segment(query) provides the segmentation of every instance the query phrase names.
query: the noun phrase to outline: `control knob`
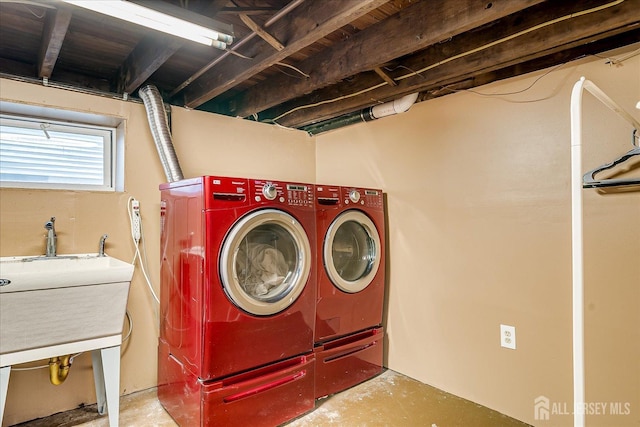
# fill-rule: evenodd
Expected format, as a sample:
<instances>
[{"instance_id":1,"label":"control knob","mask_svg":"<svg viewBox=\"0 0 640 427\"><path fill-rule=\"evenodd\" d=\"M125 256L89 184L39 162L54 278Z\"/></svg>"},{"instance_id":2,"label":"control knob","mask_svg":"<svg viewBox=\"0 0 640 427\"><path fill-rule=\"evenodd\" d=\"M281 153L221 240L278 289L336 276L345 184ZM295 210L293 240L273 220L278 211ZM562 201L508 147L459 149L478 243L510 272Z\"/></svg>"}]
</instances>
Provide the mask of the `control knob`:
<instances>
[{"instance_id":1,"label":"control knob","mask_svg":"<svg viewBox=\"0 0 640 427\"><path fill-rule=\"evenodd\" d=\"M266 199L270 200L274 200L277 196L277 189L275 185L271 183L268 183L264 185L262 189L262 193Z\"/></svg>"},{"instance_id":2,"label":"control knob","mask_svg":"<svg viewBox=\"0 0 640 427\"><path fill-rule=\"evenodd\" d=\"M360 199L360 194L358 190L357 190L354 189L349 192L349 199L352 201L350 202L357 203Z\"/></svg>"}]
</instances>

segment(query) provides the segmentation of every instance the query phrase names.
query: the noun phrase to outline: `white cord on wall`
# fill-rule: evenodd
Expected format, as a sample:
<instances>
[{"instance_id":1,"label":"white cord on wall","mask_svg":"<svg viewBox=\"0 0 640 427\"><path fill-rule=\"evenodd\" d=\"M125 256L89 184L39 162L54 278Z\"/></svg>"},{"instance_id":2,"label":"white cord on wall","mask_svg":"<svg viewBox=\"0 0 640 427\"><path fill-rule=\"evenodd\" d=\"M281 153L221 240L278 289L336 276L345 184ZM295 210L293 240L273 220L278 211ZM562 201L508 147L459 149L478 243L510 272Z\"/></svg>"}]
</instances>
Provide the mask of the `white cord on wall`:
<instances>
[{"instance_id":1,"label":"white cord on wall","mask_svg":"<svg viewBox=\"0 0 640 427\"><path fill-rule=\"evenodd\" d=\"M144 235L141 217L139 209L139 203L135 198L131 197L127 201L127 206L131 227L131 235L135 248L135 252L134 257L131 263L135 265L137 258L138 260L144 277L149 290L152 296L158 305L160 302L158 297L154 290L150 279L145 268L146 258L146 249L144 241ZM143 248L144 258L141 254L139 248L141 240Z\"/></svg>"}]
</instances>

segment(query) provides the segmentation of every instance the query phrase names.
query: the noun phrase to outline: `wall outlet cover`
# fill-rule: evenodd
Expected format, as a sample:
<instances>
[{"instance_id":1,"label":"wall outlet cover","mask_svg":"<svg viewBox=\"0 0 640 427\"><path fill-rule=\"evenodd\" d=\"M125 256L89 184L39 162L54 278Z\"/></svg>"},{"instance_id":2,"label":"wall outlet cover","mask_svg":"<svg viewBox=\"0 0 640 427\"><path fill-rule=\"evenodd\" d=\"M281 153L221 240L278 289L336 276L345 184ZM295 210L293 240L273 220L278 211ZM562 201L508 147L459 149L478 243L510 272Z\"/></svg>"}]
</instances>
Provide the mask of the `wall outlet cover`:
<instances>
[{"instance_id":1,"label":"wall outlet cover","mask_svg":"<svg viewBox=\"0 0 640 427\"><path fill-rule=\"evenodd\" d=\"M516 350L516 335L515 326L500 324L500 338L501 346L507 348Z\"/></svg>"}]
</instances>

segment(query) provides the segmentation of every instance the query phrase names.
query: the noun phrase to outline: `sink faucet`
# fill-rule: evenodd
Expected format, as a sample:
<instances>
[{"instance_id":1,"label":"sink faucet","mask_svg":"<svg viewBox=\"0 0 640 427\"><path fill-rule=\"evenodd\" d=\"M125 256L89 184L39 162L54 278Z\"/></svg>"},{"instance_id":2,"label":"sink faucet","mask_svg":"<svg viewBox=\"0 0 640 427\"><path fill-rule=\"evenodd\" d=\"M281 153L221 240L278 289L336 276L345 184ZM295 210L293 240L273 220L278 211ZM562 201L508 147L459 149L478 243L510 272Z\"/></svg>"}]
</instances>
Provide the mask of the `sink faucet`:
<instances>
[{"instance_id":1,"label":"sink faucet","mask_svg":"<svg viewBox=\"0 0 640 427\"><path fill-rule=\"evenodd\" d=\"M46 257L55 257L57 248L57 237L54 224L55 222L55 217L51 217L50 221L46 222L44 227L48 230L47 234L46 249Z\"/></svg>"},{"instance_id":2,"label":"sink faucet","mask_svg":"<svg viewBox=\"0 0 640 427\"><path fill-rule=\"evenodd\" d=\"M109 235L105 234L101 236L99 244L99 249L98 256L100 257L104 257L105 255L104 250L105 246L105 242Z\"/></svg>"}]
</instances>

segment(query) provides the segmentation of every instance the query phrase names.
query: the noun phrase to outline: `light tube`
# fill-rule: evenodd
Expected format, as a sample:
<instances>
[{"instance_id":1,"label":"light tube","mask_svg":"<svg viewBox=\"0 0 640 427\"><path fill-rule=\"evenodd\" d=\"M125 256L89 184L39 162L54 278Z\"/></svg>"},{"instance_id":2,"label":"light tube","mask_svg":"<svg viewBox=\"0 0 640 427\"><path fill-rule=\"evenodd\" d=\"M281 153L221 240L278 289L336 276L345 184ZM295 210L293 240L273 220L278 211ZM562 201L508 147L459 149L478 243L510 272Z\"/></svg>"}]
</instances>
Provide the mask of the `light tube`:
<instances>
[{"instance_id":1,"label":"light tube","mask_svg":"<svg viewBox=\"0 0 640 427\"><path fill-rule=\"evenodd\" d=\"M62 0L67 3L149 28L196 42L221 49L225 49L233 40L232 36L162 13L128 1L118 0Z\"/></svg>"}]
</instances>

